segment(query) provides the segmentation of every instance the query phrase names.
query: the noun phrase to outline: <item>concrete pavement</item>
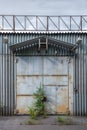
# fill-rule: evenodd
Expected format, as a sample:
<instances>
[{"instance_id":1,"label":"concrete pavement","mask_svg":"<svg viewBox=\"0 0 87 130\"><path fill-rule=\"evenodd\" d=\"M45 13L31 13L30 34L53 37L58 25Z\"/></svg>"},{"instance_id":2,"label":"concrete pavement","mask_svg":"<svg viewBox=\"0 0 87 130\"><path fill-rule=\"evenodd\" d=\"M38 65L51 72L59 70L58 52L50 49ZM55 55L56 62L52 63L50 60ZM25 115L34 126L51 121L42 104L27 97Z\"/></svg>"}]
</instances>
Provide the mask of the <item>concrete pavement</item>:
<instances>
[{"instance_id":1,"label":"concrete pavement","mask_svg":"<svg viewBox=\"0 0 87 130\"><path fill-rule=\"evenodd\" d=\"M11 117L0 117L0 130L87 130L87 125L86 123L87 119L85 118L80 117L76 118L78 117L74 117L72 118L76 121L78 121L78 120L82 122L82 124L80 123L77 125L55 125L56 117L57 116L50 116L47 118L42 120L43 122L43 124L41 125L25 125L24 121L25 122L28 121L29 117L27 116L13 116Z\"/></svg>"}]
</instances>

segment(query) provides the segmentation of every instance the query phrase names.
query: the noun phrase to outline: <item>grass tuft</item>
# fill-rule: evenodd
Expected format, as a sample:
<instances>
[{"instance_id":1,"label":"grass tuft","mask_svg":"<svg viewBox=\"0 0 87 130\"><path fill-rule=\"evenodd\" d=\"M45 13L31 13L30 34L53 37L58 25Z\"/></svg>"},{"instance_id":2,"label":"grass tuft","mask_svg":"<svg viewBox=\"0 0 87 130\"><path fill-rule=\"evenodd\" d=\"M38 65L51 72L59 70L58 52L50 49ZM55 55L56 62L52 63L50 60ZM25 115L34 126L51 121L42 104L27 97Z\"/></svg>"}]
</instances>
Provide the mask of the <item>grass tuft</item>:
<instances>
[{"instance_id":1,"label":"grass tuft","mask_svg":"<svg viewBox=\"0 0 87 130\"><path fill-rule=\"evenodd\" d=\"M43 123L39 120L31 119L28 120L28 121L29 126L30 125L39 125Z\"/></svg>"},{"instance_id":2,"label":"grass tuft","mask_svg":"<svg viewBox=\"0 0 87 130\"><path fill-rule=\"evenodd\" d=\"M64 125L71 125L75 124L72 120L71 118L64 116L58 116L57 119L58 123Z\"/></svg>"}]
</instances>

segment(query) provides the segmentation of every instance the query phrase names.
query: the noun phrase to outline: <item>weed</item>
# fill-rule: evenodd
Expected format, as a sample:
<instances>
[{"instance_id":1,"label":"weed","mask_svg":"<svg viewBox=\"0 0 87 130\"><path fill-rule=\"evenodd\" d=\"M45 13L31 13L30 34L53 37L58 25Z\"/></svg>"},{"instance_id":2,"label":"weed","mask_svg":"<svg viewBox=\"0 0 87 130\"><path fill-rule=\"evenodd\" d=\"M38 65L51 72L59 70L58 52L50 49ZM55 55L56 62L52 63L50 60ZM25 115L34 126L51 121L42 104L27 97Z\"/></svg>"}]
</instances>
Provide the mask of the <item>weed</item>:
<instances>
[{"instance_id":1,"label":"weed","mask_svg":"<svg viewBox=\"0 0 87 130\"><path fill-rule=\"evenodd\" d=\"M40 85L39 89L38 87L37 90L33 95L35 99L35 101L31 107L29 107L29 114L30 114L32 119L36 119L38 117L36 116L43 115L44 119L46 116L46 104L45 103L47 99L45 95L43 86Z\"/></svg>"},{"instance_id":2,"label":"weed","mask_svg":"<svg viewBox=\"0 0 87 130\"><path fill-rule=\"evenodd\" d=\"M59 124L68 125L72 125L74 123L69 117L63 116L58 116L57 120Z\"/></svg>"},{"instance_id":3,"label":"weed","mask_svg":"<svg viewBox=\"0 0 87 130\"><path fill-rule=\"evenodd\" d=\"M29 108L29 114L30 114L32 119L36 119L38 114L38 112L35 108L35 106L34 108L33 106Z\"/></svg>"},{"instance_id":4,"label":"weed","mask_svg":"<svg viewBox=\"0 0 87 130\"><path fill-rule=\"evenodd\" d=\"M34 119L29 119L28 124L31 125L38 125L42 124L42 122Z\"/></svg>"}]
</instances>

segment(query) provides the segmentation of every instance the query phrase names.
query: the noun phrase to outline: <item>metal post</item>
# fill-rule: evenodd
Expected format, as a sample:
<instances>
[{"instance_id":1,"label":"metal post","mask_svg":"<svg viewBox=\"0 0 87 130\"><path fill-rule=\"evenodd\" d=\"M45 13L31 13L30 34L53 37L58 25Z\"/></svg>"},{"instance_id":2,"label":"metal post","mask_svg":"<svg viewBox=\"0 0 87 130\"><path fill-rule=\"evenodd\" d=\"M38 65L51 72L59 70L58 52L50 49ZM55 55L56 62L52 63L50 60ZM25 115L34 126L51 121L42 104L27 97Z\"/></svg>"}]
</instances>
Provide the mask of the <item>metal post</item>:
<instances>
[{"instance_id":1,"label":"metal post","mask_svg":"<svg viewBox=\"0 0 87 130\"><path fill-rule=\"evenodd\" d=\"M47 16L47 30L45 31L49 31L49 16Z\"/></svg>"},{"instance_id":2,"label":"metal post","mask_svg":"<svg viewBox=\"0 0 87 130\"><path fill-rule=\"evenodd\" d=\"M15 33L15 16L13 14L13 30Z\"/></svg>"},{"instance_id":3,"label":"metal post","mask_svg":"<svg viewBox=\"0 0 87 130\"><path fill-rule=\"evenodd\" d=\"M80 29L82 32L82 15L80 18Z\"/></svg>"},{"instance_id":4,"label":"metal post","mask_svg":"<svg viewBox=\"0 0 87 130\"><path fill-rule=\"evenodd\" d=\"M7 95L7 89L8 85L7 87L8 81L8 47L7 42L8 44L8 38L7 37L3 37L3 41L5 45L4 56L4 67L3 65L4 69L3 67L4 74L3 81L4 82L3 89L3 115L7 115L7 98L8 100Z\"/></svg>"}]
</instances>

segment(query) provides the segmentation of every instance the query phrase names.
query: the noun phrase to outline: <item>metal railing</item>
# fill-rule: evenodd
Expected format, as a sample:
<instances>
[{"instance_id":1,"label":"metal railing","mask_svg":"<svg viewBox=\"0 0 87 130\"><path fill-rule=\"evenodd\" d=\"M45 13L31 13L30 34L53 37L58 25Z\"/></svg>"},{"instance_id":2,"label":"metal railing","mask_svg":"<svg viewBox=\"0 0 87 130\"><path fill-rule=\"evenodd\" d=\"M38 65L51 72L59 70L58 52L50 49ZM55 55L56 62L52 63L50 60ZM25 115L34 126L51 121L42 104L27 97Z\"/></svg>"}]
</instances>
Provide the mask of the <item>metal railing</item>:
<instances>
[{"instance_id":1,"label":"metal railing","mask_svg":"<svg viewBox=\"0 0 87 130\"><path fill-rule=\"evenodd\" d=\"M24 15L0 15L0 31L23 31L21 32L26 31L87 31L87 15L79 16L75 15L71 16L40 16Z\"/></svg>"}]
</instances>

